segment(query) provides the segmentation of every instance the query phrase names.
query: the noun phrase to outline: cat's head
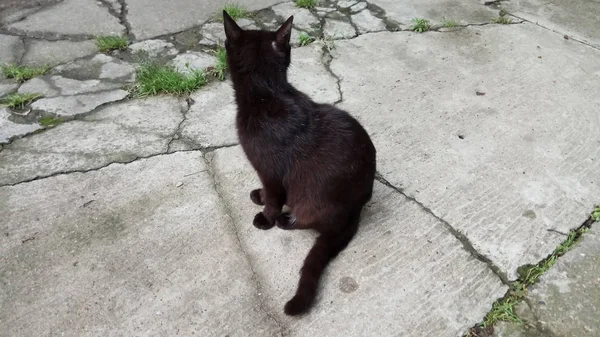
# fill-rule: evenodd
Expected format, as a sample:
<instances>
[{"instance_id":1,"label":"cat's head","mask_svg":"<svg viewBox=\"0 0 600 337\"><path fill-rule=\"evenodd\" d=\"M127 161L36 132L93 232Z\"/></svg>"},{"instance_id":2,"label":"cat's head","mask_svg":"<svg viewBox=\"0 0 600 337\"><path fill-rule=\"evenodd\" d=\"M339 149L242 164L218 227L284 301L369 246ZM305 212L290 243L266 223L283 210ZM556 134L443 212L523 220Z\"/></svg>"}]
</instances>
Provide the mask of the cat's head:
<instances>
[{"instance_id":1,"label":"cat's head","mask_svg":"<svg viewBox=\"0 0 600 337\"><path fill-rule=\"evenodd\" d=\"M290 52L291 54L290 40L292 28L293 16L291 16L276 32L260 30L244 30L238 26L234 20L223 10L224 27L226 38L225 45L227 53L227 58L231 74L256 74L267 75L277 73L286 72L291 60Z\"/></svg>"}]
</instances>

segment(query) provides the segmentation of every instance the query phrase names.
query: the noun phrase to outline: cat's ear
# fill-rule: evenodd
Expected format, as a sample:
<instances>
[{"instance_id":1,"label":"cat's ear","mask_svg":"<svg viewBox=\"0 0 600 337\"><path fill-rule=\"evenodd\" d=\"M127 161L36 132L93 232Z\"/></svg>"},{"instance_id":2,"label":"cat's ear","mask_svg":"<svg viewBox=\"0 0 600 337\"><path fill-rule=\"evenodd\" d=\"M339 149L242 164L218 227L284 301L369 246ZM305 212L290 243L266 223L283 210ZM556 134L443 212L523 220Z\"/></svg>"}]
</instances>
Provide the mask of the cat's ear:
<instances>
[{"instance_id":1,"label":"cat's ear","mask_svg":"<svg viewBox=\"0 0 600 337\"><path fill-rule=\"evenodd\" d=\"M237 24L228 14L224 9L223 11L224 29L227 38L233 41L237 40L239 38L243 31Z\"/></svg>"},{"instance_id":2,"label":"cat's ear","mask_svg":"<svg viewBox=\"0 0 600 337\"><path fill-rule=\"evenodd\" d=\"M286 20L286 22L277 30L276 35L276 42L279 44L286 45L284 44L289 44L291 36L293 20L293 15Z\"/></svg>"}]
</instances>

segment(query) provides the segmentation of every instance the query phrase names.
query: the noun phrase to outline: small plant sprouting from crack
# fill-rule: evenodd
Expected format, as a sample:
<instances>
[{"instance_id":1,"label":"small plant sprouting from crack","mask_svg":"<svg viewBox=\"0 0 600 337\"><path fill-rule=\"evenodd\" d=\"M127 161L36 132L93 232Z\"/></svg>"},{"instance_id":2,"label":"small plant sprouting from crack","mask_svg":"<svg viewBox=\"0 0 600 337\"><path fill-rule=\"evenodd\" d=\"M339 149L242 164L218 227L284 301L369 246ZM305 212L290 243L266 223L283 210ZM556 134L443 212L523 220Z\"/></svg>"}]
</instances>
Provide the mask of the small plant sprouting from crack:
<instances>
[{"instance_id":1,"label":"small plant sprouting from crack","mask_svg":"<svg viewBox=\"0 0 600 337\"><path fill-rule=\"evenodd\" d=\"M301 46L305 46L311 43L311 42L315 41L315 39L306 33L302 32L299 36L298 41L299 39L299 45Z\"/></svg>"},{"instance_id":2,"label":"small plant sprouting from crack","mask_svg":"<svg viewBox=\"0 0 600 337\"><path fill-rule=\"evenodd\" d=\"M223 9L229 16L235 20L246 17L249 17L251 13L244 7L236 4L230 3L231 4L226 4L223 8ZM218 12L217 17L222 19L221 15L222 14Z\"/></svg>"},{"instance_id":3,"label":"small plant sprouting from crack","mask_svg":"<svg viewBox=\"0 0 600 337\"><path fill-rule=\"evenodd\" d=\"M60 124L64 122L64 120L60 118L51 116L44 116L46 117L41 117L39 120L39 124L45 127L52 127Z\"/></svg>"},{"instance_id":4,"label":"small plant sprouting from crack","mask_svg":"<svg viewBox=\"0 0 600 337\"><path fill-rule=\"evenodd\" d=\"M225 79L225 75L227 71L228 67L226 50L222 47L219 47L214 53L217 58L217 62L215 66L207 69L207 72L222 81Z\"/></svg>"},{"instance_id":5,"label":"small plant sprouting from crack","mask_svg":"<svg viewBox=\"0 0 600 337\"><path fill-rule=\"evenodd\" d=\"M443 18L443 22L442 23L443 27L448 28L453 28L457 26L457 22L456 21L451 19L447 19Z\"/></svg>"},{"instance_id":6,"label":"small plant sprouting from crack","mask_svg":"<svg viewBox=\"0 0 600 337\"><path fill-rule=\"evenodd\" d=\"M39 93L15 93L6 96L0 100L0 107L7 107L11 109L22 109L36 100L44 96Z\"/></svg>"},{"instance_id":7,"label":"small plant sprouting from crack","mask_svg":"<svg viewBox=\"0 0 600 337\"><path fill-rule=\"evenodd\" d=\"M411 20L415 23L411 28L411 30L416 32L421 33L428 31L430 28L430 21L426 19L422 18L415 18Z\"/></svg>"},{"instance_id":8,"label":"small plant sprouting from crack","mask_svg":"<svg viewBox=\"0 0 600 337\"><path fill-rule=\"evenodd\" d=\"M20 82L23 82L37 76L41 76L46 74L50 71L51 67L47 65L37 66L30 66L10 64L6 64L4 65L0 65L0 69L5 76L10 79L14 79Z\"/></svg>"},{"instance_id":9,"label":"small plant sprouting from crack","mask_svg":"<svg viewBox=\"0 0 600 337\"><path fill-rule=\"evenodd\" d=\"M96 46L97 46L100 52L108 52L114 50L123 50L127 49L128 41L126 37L119 36L113 35L107 36L100 36L95 39Z\"/></svg>"},{"instance_id":10,"label":"small plant sprouting from crack","mask_svg":"<svg viewBox=\"0 0 600 337\"><path fill-rule=\"evenodd\" d=\"M316 7L318 1L316 0L296 0L295 3L297 7L309 9Z\"/></svg>"},{"instance_id":11,"label":"small plant sprouting from crack","mask_svg":"<svg viewBox=\"0 0 600 337\"><path fill-rule=\"evenodd\" d=\"M589 224L587 223L577 229L569 231L566 239L560 243L550 256L535 265L528 265L520 267L518 271L519 278L510 284L510 288L505 297L497 301L493 304L492 309L485 317L483 321L467 331L466 337L479 336L478 332L496 324L497 322L502 321L517 323L523 323L516 313L515 306L521 302L526 296L529 287L537 282L541 276L545 273L557 262L558 258L574 248L581 235L587 231ZM594 220L595 213L600 219L600 207L597 207L591 215L591 219Z\"/></svg>"},{"instance_id":12,"label":"small plant sprouting from crack","mask_svg":"<svg viewBox=\"0 0 600 337\"><path fill-rule=\"evenodd\" d=\"M596 222L600 222L600 204L598 207L597 205L591 215L592 220Z\"/></svg>"},{"instance_id":13,"label":"small plant sprouting from crack","mask_svg":"<svg viewBox=\"0 0 600 337\"><path fill-rule=\"evenodd\" d=\"M499 17L492 19L492 23L499 24L510 24L512 23L512 19L508 17L507 16L508 13L504 10L500 10L499 15Z\"/></svg>"},{"instance_id":14,"label":"small plant sprouting from crack","mask_svg":"<svg viewBox=\"0 0 600 337\"><path fill-rule=\"evenodd\" d=\"M140 65L136 72L136 82L131 90L134 96L141 97L151 96L161 94L169 94L177 96L184 96L194 91L207 83L206 75L204 71L195 69L186 74L180 72L172 66L161 65L151 62Z\"/></svg>"}]
</instances>

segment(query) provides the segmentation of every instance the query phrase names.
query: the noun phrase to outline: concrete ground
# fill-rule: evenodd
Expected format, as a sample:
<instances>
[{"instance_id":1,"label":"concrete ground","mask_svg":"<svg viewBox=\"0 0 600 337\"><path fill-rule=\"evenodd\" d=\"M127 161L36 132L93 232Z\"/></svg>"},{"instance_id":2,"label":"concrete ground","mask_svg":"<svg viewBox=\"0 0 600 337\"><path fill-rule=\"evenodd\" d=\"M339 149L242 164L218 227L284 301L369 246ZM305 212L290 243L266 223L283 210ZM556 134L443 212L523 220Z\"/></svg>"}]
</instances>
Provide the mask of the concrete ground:
<instances>
[{"instance_id":1,"label":"concrete ground","mask_svg":"<svg viewBox=\"0 0 600 337\"><path fill-rule=\"evenodd\" d=\"M211 51L225 38L215 14L224 5L218 0L67 0L59 1L9 1L0 12L0 63L52 65L51 73L20 83L0 75L0 97L13 93L40 93L45 96L20 112L0 107L0 336L431 336L442 337L461 336L482 320L495 301L505 295L520 266L534 264L548 256L571 229L584 223L600 197L600 32L597 28L600 3L587 1L530 0L488 1L414 0L322 1L311 11L278 0L237 1L257 13L239 24L251 28L274 28L291 14L295 14L294 44L301 32L324 38L292 51L291 81L317 101L333 103L355 115L369 132L378 150L378 182L356 238L326 271L315 308L302 318L285 317L282 307L295 291L299 268L315 237L314 233L255 229L250 223L257 210L247 195L260 184L239 147L234 128L235 106L229 81L214 81L187 97L131 98L127 90L134 82L140 54L179 68L204 68L217 62ZM498 324L495 336L600 336L599 251L598 228L594 228L531 289L520 309L528 325ZM124 34L132 41L126 51L99 53L92 38L110 34ZM432 30L421 34L410 31L413 18L429 18ZM40 117L59 117L65 122L55 126L39 124ZM511 24L492 24L503 9ZM457 27L442 27L453 19Z\"/></svg>"}]
</instances>

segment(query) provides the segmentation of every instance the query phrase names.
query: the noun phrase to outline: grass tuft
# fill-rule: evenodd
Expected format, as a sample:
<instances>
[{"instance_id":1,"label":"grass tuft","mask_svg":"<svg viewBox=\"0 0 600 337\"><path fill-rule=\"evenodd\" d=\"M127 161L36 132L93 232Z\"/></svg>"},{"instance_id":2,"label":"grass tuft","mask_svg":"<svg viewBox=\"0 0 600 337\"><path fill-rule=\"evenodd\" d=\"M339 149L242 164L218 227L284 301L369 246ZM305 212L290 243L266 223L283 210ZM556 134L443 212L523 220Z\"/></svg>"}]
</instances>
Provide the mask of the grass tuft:
<instances>
[{"instance_id":1,"label":"grass tuft","mask_svg":"<svg viewBox=\"0 0 600 337\"><path fill-rule=\"evenodd\" d=\"M591 215L592 220L596 222L600 222L600 205L594 209L594 210Z\"/></svg>"},{"instance_id":2,"label":"grass tuft","mask_svg":"<svg viewBox=\"0 0 600 337\"><path fill-rule=\"evenodd\" d=\"M41 117L39 120L39 124L45 127L48 127L55 126L64 122L64 120L60 118L56 117L48 116L44 116L46 117Z\"/></svg>"},{"instance_id":3,"label":"grass tuft","mask_svg":"<svg viewBox=\"0 0 600 337\"><path fill-rule=\"evenodd\" d=\"M510 24L512 23L512 19L508 17L504 16L499 16L499 17L492 19L492 23L499 24Z\"/></svg>"},{"instance_id":4,"label":"grass tuft","mask_svg":"<svg viewBox=\"0 0 600 337\"><path fill-rule=\"evenodd\" d=\"M100 52L106 52L114 50L124 50L127 48L128 42L127 38L124 37L111 35L112 36L101 36L96 38L95 42Z\"/></svg>"},{"instance_id":5,"label":"grass tuft","mask_svg":"<svg viewBox=\"0 0 600 337\"><path fill-rule=\"evenodd\" d=\"M314 8L317 4L318 1L316 0L296 0L295 3L297 7L303 8L310 9Z\"/></svg>"},{"instance_id":6,"label":"grass tuft","mask_svg":"<svg viewBox=\"0 0 600 337\"><path fill-rule=\"evenodd\" d=\"M411 30L420 33L428 31L430 28L430 21L426 19L422 18L415 18L411 20L415 23L411 28Z\"/></svg>"},{"instance_id":7,"label":"grass tuft","mask_svg":"<svg viewBox=\"0 0 600 337\"><path fill-rule=\"evenodd\" d=\"M448 20L444 19L442 23L444 28L453 28L457 26L457 22L454 20Z\"/></svg>"},{"instance_id":8,"label":"grass tuft","mask_svg":"<svg viewBox=\"0 0 600 337\"><path fill-rule=\"evenodd\" d=\"M43 95L38 93L15 93L6 96L0 100L0 106L5 107L12 109L20 109L24 108L39 98L43 97Z\"/></svg>"},{"instance_id":9,"label":"grass tuft","mask_svg":"<svg viewBox=\"0 0 600 337\"><path fill-rule=\"evenodd\" d=\"M229 16L235 20L246 17L250 16L250 12L244 7L236 4L226 4L223 8L224 12L225 10ZM220 14L216 16L220 17Z\"/></svg>"},{"instance_id":10,"label":"grass tuft","mask_svg":"<svg viewBox=\"0 0 600 337\"><path fill-rule=\"evenodd\" d=\"M217 64L213 67L209 68L208 73L212 75L222 81L225 79L225 75L228 69L227 57L226 50L222 47L220 47L214 52L217 58Z\"/></svg>"},{"instance_id":11,"label":"grass tuft","mask_svg":"<svg viewBox=\"0 0 600 337\"><path fill-rule=\"evenodd\" d=\"M23 82L37 76L41 76L46 74L50 71L51 67L46 65L40 66L21 66L13 64L7 64L3 65L0 65L0 69L7 78L14 79L20 82Z\"/></svg>"},{"instance_id":12,"label":"grass tuft","mask_svg":"<svg viewBox=\"0 0 600 337\"><path fill-rule=\"evenodd\" d=\"M305 46L309 44L314 41L315 41L315 39L306 33L302 32L299 36L299 45L301 46Z\"/></svg>"},{"instance_id":13,"label":"grass tuft","mask_svg":"<svg viewBox=\"0 0 600 337\"><path fill-rule=\"evenodd\" d=\"M151 96L161 94L169 94L179 96L187 95L207 83L207 79L204 71L200 70L195 70L188 74L184 74L179 72L172 66L159 65L154 63L147 63L141 65L136 72L136 82L132 89L134 95L140 97Z\"/></svg>"}]
</instances>

